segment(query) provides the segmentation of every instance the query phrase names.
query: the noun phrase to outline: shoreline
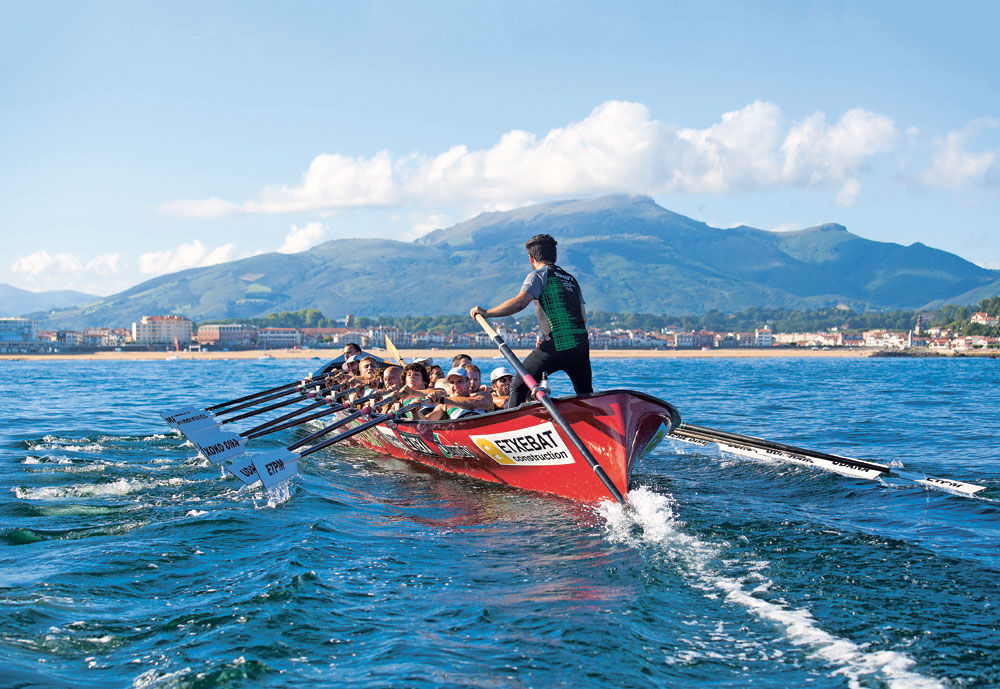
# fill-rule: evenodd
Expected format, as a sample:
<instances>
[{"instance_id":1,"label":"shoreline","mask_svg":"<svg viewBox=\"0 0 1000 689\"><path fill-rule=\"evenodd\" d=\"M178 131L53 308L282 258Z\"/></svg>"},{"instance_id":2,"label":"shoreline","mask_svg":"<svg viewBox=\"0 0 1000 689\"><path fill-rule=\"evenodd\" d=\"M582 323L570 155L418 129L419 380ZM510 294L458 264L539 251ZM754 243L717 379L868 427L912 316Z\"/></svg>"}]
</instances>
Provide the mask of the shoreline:
<instances>
[{"instance_id":1,"label":"shoreline","mask_svg":"<svg viewBox=\"0 0 1000 689\"><path fill-rule=\"evenodd\" d=\"M952 353L900 353L871 348L859 348L820 350L785 348L762 349L747 348L743 349L698 350L591 350L591 359L640 359L793 358L866 358L877 357L936 358L973 358L999 356L996 351ZM318 358L327 361L340 355L339 349L283 349L279 350L262 350L187 352L152 351L148 352L95 352L75 354L0 354L0 361L144 361L189 360L195 361L271 359L282 360ZM408 361L417 357L430 357L439 363L450 360L457 353L467 353L474 359L491 360L501 358L497 349L470 349L465 350L455 349L399 349L401 356ZM373 348L367 351L390 359L388 350ZM522 359L531 349L514 349L515 353Z\"/></svg>"}]
</instances>

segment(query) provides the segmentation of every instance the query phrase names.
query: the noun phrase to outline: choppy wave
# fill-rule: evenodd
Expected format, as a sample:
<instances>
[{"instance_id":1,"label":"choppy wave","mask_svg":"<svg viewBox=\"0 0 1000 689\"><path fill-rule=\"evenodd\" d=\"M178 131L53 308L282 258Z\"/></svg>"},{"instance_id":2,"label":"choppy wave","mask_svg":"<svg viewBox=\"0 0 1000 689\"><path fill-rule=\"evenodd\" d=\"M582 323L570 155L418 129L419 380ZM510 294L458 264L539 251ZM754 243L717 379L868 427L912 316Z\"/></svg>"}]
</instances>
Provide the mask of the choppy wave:
<instances>
[{"instance_id":1,"label":"choppy wave","mask_svg":"<svg viewBox=\"0 0 1000 689\"><path fill-rule=\"evenodd\" d=\"M180 434L162 424L156 410L246 394L300 374L297 363L140 363L122 368L70 362L58 367L23 364L22 375L0 379L0 400L23 399L26 410L0 428L0 474L9 491L0 491L0 611L9 669L40 685L167 687L291 686L524 687L688 686L733 689L749 686L885 687L1000 686L1000 671L994 661L1000 613L996 584L1000 563L1000 515L995 506L895 484L860 481L791 464L771 464L663 443L637 466L629 511L605 504L598 516L585 506L425 470L368 452L336 448L305 458L295 479L272 492L246 487L200 456ZM595 380L643 390L676 403L687 421L844 454L903 459L929 473L971 479L1000 491L994 448L1000 425L991 405L1000 382L991 364L951 362L791 362L607 360L595 362ZM34 400L21 386L55 379L61 416L52 419L52 400ZM94 394L137 400L92 414ZM908 398L937 398L910 424ZM218 372L234 390L206 389L208 370ZM952 424L953 418L978 419L974 428ZM302 436L290 431L268 444Z\"/></svg>"},{"instance_id":2,"label":"choppy wave","mask_svg":"<svg viewBox=\"0 0 1000 689\"><path fill-rule=\"evenodd\" d=\"M79 484L66 486L34 487L19 486L12 489L17 498L27 500L44 500L69 497L94 497L121 496L148 491L165 487L175 487L193 483L193 481L177 477L160 481L145 481L138 479L122 478L109 483Z\"/></svg>"},{"instance_id":3,"label":"choppy wave","mask_svg":"<svg viewBox=\"0 0 1000 689\"><path fill-rule=\"evenodd\" d=\"M911 670L916 661L894 650L868 651L850 640L836 636L822 629L808 610L766 600L753 594L766 591L771 582L757 581L749 592L745 589L746 581L731 577L717 570L717 564L725 549L724 545L714 545L686 532L675 516L672 499L641 486L628 492L629 507L610 502L603 502L597 510L606 521L608 539L612 542L626 543L634 547L655 546L657 552L695 576L700 582L721 592L727 601L741 606L754 615L777 625L792 644L808 647L817 655L834 666L833 675L846 677L852 687L858 687L863 679L879 676L891 689L943 689L944 685L940 680L922 675ZM756 563L758 568L767 563Z\"/></svg>"}]
</instances>

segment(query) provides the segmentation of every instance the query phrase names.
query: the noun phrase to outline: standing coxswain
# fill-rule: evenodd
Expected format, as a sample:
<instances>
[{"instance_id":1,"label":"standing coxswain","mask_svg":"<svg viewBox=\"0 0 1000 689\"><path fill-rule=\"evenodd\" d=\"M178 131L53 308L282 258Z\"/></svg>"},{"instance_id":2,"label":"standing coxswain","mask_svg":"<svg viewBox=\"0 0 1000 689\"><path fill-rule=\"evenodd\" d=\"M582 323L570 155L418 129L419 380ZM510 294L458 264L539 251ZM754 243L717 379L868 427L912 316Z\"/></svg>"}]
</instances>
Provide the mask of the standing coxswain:
<instances>
[{"instance_id":1,"label":"standing coxswain","mask_svg":"<svg viewBox=\"0 0 1000 689\"><path fill-rule=\"evenodd\" d=\"M591 366L584 300L577 280L569 273L557 265L556 239L547 234L538 234L527 241L526 246L532 270L525 279L518 294L497 306L486 310L477 305L471 309L470 316L482 315L487 318L498 318L518 313L534 301L542 336L537 346L524 360L524 367L531 376L538 379L544 374L565 371L569 377L577 394L593 393ZM529 390L519 374L512 384L508 407L515 407L526 401Z\"/></svg>"}]
</instances>

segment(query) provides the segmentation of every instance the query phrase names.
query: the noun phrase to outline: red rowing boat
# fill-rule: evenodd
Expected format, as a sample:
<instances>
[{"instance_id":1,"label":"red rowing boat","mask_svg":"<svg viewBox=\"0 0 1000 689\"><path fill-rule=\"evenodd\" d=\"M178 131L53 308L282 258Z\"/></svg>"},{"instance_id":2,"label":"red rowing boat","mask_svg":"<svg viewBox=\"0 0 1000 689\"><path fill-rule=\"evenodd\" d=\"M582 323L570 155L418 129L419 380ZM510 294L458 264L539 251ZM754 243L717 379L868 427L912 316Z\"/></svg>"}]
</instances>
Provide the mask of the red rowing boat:
<instances>
[{"instance_id":1,"label":"red rowing boat","mask_svg":"<svg viewBox=\"0 0 1000 689\"><path fill-rule=\"evenodd\" d=\"M608 489L540 403L535 402L513 409L443 421L386 421L348 438L345 443L395 457L483 480L584 501L598 501L610 498ZM555 399L556 407L621 492L627 492L630 469L680 423L680 415L671 404L646 394L625 389Z\"/></svg>"}]
</instances>

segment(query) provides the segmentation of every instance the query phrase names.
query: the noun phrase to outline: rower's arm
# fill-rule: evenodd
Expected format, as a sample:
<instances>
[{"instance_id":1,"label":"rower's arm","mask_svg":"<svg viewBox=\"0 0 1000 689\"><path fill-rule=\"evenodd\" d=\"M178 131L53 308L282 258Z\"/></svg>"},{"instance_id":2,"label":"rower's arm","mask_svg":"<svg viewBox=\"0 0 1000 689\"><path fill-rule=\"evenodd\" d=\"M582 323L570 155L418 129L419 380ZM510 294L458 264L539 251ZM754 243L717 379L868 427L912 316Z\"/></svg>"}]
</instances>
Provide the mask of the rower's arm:
<instances>
[{"instance_id":1,"label":"rower's arm","mask_svg":"<svg viewBox=\"0 0 1000 689\"><path fill-rule=\"evenodd\" d=\"M485 310L484 315L487 318L498 318L514 314L519 312L529 305L534 299L530 293L522 291L515 296L507 300L498 306Z\"/></svg>"}]
</instances>

